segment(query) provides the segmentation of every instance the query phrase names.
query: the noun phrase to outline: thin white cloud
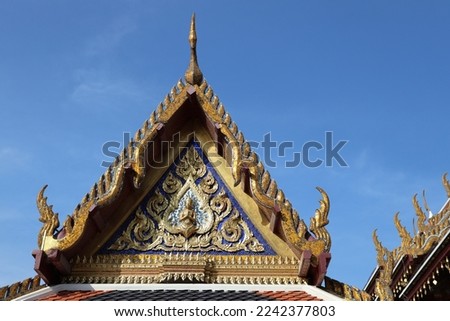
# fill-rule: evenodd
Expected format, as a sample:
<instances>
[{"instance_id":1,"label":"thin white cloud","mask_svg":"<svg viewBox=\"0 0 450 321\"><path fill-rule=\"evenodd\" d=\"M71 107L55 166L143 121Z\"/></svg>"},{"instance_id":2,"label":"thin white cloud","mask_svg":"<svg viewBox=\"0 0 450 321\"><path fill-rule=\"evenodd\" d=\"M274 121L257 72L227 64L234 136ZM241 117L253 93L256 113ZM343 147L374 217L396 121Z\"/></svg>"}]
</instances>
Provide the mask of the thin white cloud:
<instances>
[{"instance_id":1,"label":"thin white cloud","mask_svg":"<svg viewBox=\"0 0 450 321\"><path fill-rule=\"evenodd\" d=\"M137 26L134 20L129 17L122 17L115 21L102 32L96 35L87 41L87 43L84 52L86 55L91 56L101 54L112 50L118 46L123 39L123 38L137 29Z\"/></svg>"},{"instance_id":2,"label":"thin white cloud","mask_svg":"<svg viewBox=\"0 0 450 321\"><path fill-rule=\"evenodd\" d=\"M129 103L141 102L147 98L147 94L142 87L130 79L109 77L105 76L101 70L79 70L75 72L76 84L70 96L70 101L82 107L98 109L108 109L115 108L126 105Z\"/></svg>"}]
</instances>

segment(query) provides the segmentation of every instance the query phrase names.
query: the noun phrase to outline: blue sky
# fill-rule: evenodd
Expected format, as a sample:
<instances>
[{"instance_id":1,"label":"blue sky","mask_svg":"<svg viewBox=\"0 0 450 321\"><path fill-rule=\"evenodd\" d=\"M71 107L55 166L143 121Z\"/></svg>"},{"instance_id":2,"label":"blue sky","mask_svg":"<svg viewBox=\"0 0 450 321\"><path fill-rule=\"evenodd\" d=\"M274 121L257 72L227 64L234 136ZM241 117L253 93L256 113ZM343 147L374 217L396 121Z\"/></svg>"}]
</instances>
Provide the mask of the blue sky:
<instances>
[{"instance_id":1,"label":"blue sky","mask_svg":"<svg viewBox=\"0 0 450 321\"><path fill-rule=\"evenodd\" d=\"M273 140L294 142L286 157L275 158L277 166L269 170L302 217L308 221L318 204L319 195L314 186L324 187L331 199L330 225L333 244L329 276L358 287L363 286L376 264L371 232L378 227L380 238L389 249L400 243L393 222L394 212L399 211L402 222L412 230L413 212L411 197L425 189L431 210L437 212L446 200L440 176L449 169L450 41L450 4L446 1L192 1L44 1L0 1L0 253L0 286L34 275L31 251L37 247L36 238L40 227L35 201L39 189L46 183L49 201L62 218L69 214L102 173L102 145L109 141L122 141L123 132L135 132L186 70L189 56L187 35L191 13L196 11L199 64L205 76L248 140L259 141L270 131ZM332 131L336 141L349 140L340 153L349 167L331 166L285 168L284 163L308 141L324 142L326 131ZM314 157L323 157L323 151L317 151Z\"/></svg>"}]
</instances>

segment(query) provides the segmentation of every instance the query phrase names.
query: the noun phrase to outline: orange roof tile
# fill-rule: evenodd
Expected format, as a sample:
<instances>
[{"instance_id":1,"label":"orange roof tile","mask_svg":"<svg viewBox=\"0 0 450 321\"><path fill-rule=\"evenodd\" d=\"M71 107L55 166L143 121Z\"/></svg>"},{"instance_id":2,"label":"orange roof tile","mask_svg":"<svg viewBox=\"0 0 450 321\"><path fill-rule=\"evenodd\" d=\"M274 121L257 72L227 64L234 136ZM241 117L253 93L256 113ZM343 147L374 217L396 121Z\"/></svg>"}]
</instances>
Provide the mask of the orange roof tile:
<instances>
[{"instance_id":1,"label":"orange roof tile","mask_svg":"<svg viewBox=\"0 0 450 321\"><path fill-rule=\"evenodd\" d=\"M258 294L267 298L268 299L273 299L281 301L321 301L323 300L315 296L311 295L304 291L259 291Z\"/></svg>"},{"instance_id":2,"label":"orange roof tile","mask_svg":"<svg viewBox=\"0 0 450 321\"><path fill-rule=\"evenodd\" d=\"M97 295L105 293L107 291L61 291L54 295L47 297L39 299L38 301L78 301L85 300L91 297L97 296Z\"/></svg>"}]
</instances>

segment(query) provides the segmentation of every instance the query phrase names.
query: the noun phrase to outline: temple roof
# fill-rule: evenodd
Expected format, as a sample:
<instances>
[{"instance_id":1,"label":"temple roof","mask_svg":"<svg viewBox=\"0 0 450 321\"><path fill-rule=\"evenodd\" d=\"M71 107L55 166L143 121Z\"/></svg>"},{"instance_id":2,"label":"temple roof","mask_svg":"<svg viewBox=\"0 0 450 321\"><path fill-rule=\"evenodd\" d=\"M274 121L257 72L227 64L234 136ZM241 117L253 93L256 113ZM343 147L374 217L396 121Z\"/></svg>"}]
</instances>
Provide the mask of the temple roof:
<instances>
[{"instance_id":1,"label":"temple roof","mask_svg":"<svg viewBox=\"0 0 450 321\"><path fill-rule=\"evenodd\" d=\"M424 192L424 203L428 217L420 205L415 194L412 200L417 218L417 231L415 226L413 235L401 223L398 212L394 216L394 223L401 239L401 244L390 252L378 239L375 229L373 238L377 252L377 261L378 265L364 289L373 295L374 299L385 300L450 300L450 291L448 287L450 280L450 186L446 173L442 178L442 182L447 194L447 201L438 213L432 214L428 207Z\"/></svg>"},{"instance_id":2,"label":"temple roof","mask_svg":"<svg viewBox=\"0 0 450 321\"><path fill-rule=\"evenodd\" d=\"M184 80L180 79L163 101L137 131L133 139L95 184L64 222L61 229L58 214L54 212L44 195L46 186L38 193L37 204L43 225L38 237L38 249L34 251L36 271L47 284L74 283L150 283L173 282L301 284L319 285L323 281L330 259L331 238L326 228L328 222L329 200L325 191L318 187L321 196L320 205L310 220L309 229L245 139L243 134L203 76L197 63L195 17L193 15L189 35L191 58Z\"/></svg>"}]
</instances>

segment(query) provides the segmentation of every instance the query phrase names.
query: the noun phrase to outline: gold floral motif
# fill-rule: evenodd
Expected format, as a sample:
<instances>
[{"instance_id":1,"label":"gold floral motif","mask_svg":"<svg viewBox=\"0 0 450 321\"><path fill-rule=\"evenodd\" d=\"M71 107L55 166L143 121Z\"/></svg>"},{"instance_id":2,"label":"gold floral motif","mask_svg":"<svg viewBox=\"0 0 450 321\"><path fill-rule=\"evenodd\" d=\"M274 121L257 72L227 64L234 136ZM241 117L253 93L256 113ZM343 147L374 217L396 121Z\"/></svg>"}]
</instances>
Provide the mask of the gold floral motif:
<instances>
[{"instance_id":1,"label":"gold floral motif","mask_svg":"<svg viewBox=\"0 0 450 321\"><path fill-rule=\"evenodd\" d=\"M207 174L202 180L200 184L200 188L203 189L201 190L207 194L214 194L218 189L218 183L210 172L207 173Z\"/></svg>"},{"instance_id":2,"label":"gold floral motif","mask_svg":"<svg viewBox=\"0 0 450 321\"><path fill-rule=\"evenodd\" d=\"M174 176L170 171L163 184L163 190L167 193L172 194L176 192L181 186L182 185L181 181Z\"/></svg>"},{"instance_id":3,"label":"gold floral motif","mask_svg":"<svg viewBox=\"0 0 450 321\"><path fill-rule=\"evenodd\" d=\"M242 221L242 219L237 211L234 211L233 215L232 215L224 222L223 227L221 233L224 239L229 242L234 242L238 241L241 236L242 231L243 230L239 228L239 226Z\"/></svg>"},{"instance_id":4,"label":"gold floral motif","mask_svg":"<svg viewBox=\"0 0 450 321\"><path fill-rule=\"evenodd\" d=\"M194 147L190 146L186 153L177 166L176 172L180 177L184 177L186 178L190 176L195 180L200 177L203 177L206 173L206 166Z\"/></svg>"},{"instance_id":5,"label":"gold floral motif","mask_svg":"<svg viewBox=\"0 0 450 321\"><path fill-rule=\"evenodd\" d=\"M214 212L222 218L226 216L230 213L232 208L232 204L230 200L227 196L224 190L222 189L218 194L218 195L211 198L210 201L210 206Z\"/></svg>"},{"instance_id":6,"label":"gold floral motif","mask_svg":"<svg viewBox=\"0 0 450 321\"><path fill-rule=\"evenodd\" d=\"M156 228L154 223L149 217L145 215L141 208L138 208L135 215L134 224L130 224L127 228L116 241L116 242L109 247L112 250L119 250L117 251L138 247L143 250L152 248L156 244L160 242L160 237L155 234Z\"/></svg>"},{"instance_id":7,"label":"gold floral motif","mask_svg":"<svg viewBox=\"0 0 450 321\"><path fill-rule=\"evenodd\" d=\"M147 214L139 207L135 213L135 217L129 224L121 235L108 249L112 251L133 250L144 252L153 250L174 251L216 251L235 252L239 251L260 252L264 251L264 247L253 234L248 225L242 218L240 213L233 205L224 189L217 192L219 183L210 172L206 175L206 166L196 150L191 146L181 160L175 170L185 180L184 184L172 174L168 174L162 185L167 195L163 195L157 188L154 195L148 201L146 207ZM197 186L195 182L196 178L205 176Z\"/></svg>"},{"instance_id":8,"label":"gold floral motif","mask_svg":"<svg viewBox=\"0 0 450 321\"><path fill-rule=\"evenodd\" d=\"M152 196L147 204L147 210L149 213L153 213L157 216L165 210L166 210L169 204L168 200L157 190L153 196Z\"/></svg>"}]
</instances>

